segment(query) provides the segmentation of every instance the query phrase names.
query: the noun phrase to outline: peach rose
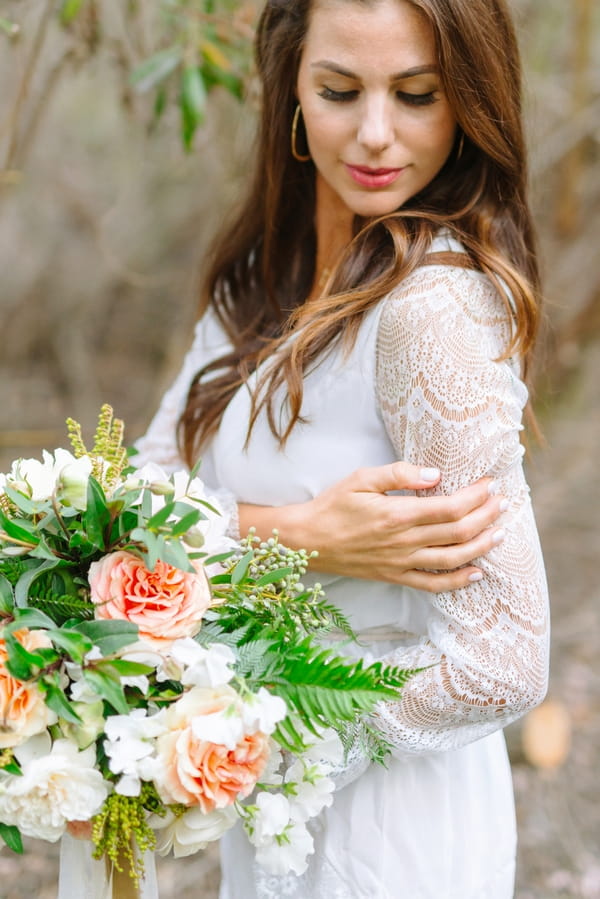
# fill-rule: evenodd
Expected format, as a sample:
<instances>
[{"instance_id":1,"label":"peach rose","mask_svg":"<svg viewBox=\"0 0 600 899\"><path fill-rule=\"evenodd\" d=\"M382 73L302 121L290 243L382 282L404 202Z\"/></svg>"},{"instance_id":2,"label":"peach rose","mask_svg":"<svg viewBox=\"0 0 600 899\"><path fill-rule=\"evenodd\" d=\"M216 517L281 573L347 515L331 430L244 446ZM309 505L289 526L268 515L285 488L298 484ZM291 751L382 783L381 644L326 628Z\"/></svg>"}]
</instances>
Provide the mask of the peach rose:
<instances>
[{"instance_id":1,"label":"peach rose","mask_svg":"<svg viewBox=\"0 0 600 899\"><path fill-rule=\"evenodd\" d=\"M249 734L245 732L241 716L241 699L229 685L215 689L197 687L185 694L167 710L164 721L169 731L158 738L157 743L160 777L156 785L163 802L198 806L206 813L229 806L238 798L243 798L250 794L266 765L270 752L268 736L259 731ZM223 742L215 742L199 737L195 730L201 729L208 720L212 730L221 731Z\"/></svg>"},{"instance_id":2,"label":"peach rose","mask_svg":"<svg viewBox=\"0 0 600 899\"><path fill-rule=\"evenodd\" d=\"M124 619L135 623L139 629L139 637L159 647L178 638L194 635L200 628L202 616L211 603L210 587L203 569L195 573L184 572L160 560L156 564L154 571L149 571L138 556L124 551L119 551L108 555L90 565L89 574L92 601L97 605L96 617L104 619Z\"/></svg>"},{"instance_id":3,"label":"peach rose","mask_svg":"<svg viewBox=\"0 0 600 899\"><path fill-rule=\"evenodd\" d=\"M17 746L32 736L45 730L47 726L56 722L58 716L46 706L44 696L36 683L26 683L12 677L5 665L8 658L5 641L0 638L0 749ZM14 636L26 650L32 652L39 648L52 646L50 640L43 631L22 629L12 632Z\"/></svg>"}]
</instances>

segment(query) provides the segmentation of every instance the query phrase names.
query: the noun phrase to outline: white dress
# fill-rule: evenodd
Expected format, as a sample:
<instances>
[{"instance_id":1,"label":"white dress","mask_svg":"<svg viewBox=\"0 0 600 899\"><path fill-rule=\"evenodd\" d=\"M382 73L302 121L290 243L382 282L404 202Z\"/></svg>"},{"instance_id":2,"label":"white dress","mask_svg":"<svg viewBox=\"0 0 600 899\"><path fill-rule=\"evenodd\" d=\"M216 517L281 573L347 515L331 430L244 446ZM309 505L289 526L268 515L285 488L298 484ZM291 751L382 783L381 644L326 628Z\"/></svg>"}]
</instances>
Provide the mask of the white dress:
<instances>
[{"instance_id":1,"label":"white dress","mask_svg":"<svg viewBox=\"0 0 600 899\"><path fill-rule=\"evenodd\" d=\"M408 682L401 701L380 705L375 721L395 746L388 768L356 760L340 783L332 806L321 814L314 827L315 851L305 876L271 877L253 864L253 850L243 834L233 829L222 841L222 899L509 899L513 894L516 835L511 777L501 728L540 702L546 692L549 634L546 581L529 495L522 471L521 417L527 394L514 361L497 361L507 344L510 325L502 301L486 277L466 269L437 265L418 269L365 317L350 356L336 346L305 379L302 413L307 423L296 425L284 451L280 451L264 417L258 419L248 447L244 450L249 404L248 387L240 388L226 410L218 433L204 454L201 475L207 483L228 489L239 502L273 506L306 501L361 466L374 466L400 459L443 470L440 492L450 493L484 475L492 475L511 504L502 521L507 539L480 561L484 579L460 590L435 595L374 581L318 575L332 601L344 610L368 647L356 650L404 667L430 666ZM181 465L174 441L175 425L193 373L225 350L228 342L210 313L199 324L183 369L138 448L143 456L173 468ZM443 235L434 241L433 251L461 248Z\"/></svg>"}]
</instances>

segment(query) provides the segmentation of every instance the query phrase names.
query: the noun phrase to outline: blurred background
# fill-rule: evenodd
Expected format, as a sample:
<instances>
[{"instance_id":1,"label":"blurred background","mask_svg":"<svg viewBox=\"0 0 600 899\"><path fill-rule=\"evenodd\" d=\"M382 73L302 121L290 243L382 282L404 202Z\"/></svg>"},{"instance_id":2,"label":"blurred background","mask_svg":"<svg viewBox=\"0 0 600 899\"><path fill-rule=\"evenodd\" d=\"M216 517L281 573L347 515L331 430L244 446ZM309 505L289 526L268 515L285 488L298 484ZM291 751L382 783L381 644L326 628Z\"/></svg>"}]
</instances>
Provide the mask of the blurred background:
<instances>
[{"instance_id":1,"label":"blurred background","mask_svg":"<svg viewBox=\"0 0 600 899\"><path fill-rule=\"evenodd\" d=\"M208 240L239 191L252 142L256 103L249 48L259 0L0 0L0 472L14 459L65 444L64 418L74 416L90 435L101 403L108 401L127 424L128 442L142 434L187 348L196 314L198 280ZM600 664L600 563L600 265L600 6L596 0L512 0L523 52L533 200L539 233L546 290L546 319L535 371L535 405L545 442L530 446L528 472L547 562L553 609L552 680L547 703L508 731L518 809L520 840L517 899L600 898ZM51 899L56 893L57 847L29 841L25 858L0 852L0 899ZM214 899L219 875L214 850L186 862L160 862L161 899Z\"/></svg>"}]
</instances>

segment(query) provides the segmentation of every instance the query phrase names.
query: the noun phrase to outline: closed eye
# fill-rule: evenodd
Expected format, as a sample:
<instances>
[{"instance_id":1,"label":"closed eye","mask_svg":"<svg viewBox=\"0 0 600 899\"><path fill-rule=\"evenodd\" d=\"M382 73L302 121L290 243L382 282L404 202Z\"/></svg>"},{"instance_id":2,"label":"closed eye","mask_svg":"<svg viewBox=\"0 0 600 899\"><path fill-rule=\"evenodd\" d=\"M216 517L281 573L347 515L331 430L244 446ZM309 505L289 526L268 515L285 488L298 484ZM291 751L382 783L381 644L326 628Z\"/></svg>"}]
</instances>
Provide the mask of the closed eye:
<instances>
[{"instance_id":1,"label":"closed eye","mask_svg":"<svg viewBox=\"0 0 600 899\"><path fill-rule=\"evenodd\" d=\"M425 106L430 105L436 102L435 91L419 94L398 91L396 95L403 103L412 106Z\"/></svg>"},{"instance_id":2,"label":"closed eye","mask_svg":"<svg viewBox=\"0 0 600 899\"><path fill-rule=\"evenodd\" d=\"M318 93L323 99L335 102L348 102L354 100L358 95L358 90L338 91L325 87Z\"/></svg>"}]
</instances>

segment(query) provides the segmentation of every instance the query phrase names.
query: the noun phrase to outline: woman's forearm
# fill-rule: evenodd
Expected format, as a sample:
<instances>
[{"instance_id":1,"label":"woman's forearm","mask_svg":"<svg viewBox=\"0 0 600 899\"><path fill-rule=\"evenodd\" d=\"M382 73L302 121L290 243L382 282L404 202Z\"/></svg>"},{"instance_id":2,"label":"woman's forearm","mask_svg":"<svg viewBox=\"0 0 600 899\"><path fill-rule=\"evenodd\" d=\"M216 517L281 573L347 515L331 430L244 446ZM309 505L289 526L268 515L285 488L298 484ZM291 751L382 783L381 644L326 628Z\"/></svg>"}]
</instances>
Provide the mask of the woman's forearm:
<instances>
[{"instance_id":1,"label":"woman's forearm","mask_svg":"<svg viewBox=\"0 0 600 899\"><path fill-rule=\"evenodd\" d=\"M494 495L486 479L457 492L454 496L387 496L388 491L430 489L440 478L407 463L398 462L386 466L360 469L307 502L277 507L239 504L240 533L244 536L252 526L261 539L268 539L276 529L281 543L296 549L317 550L318 556L310 562L314 571L404 584L433 592L458 588L482 577L480 569L470 564L476 558L485 554L502 539L504 532L491 526L503 510L503 498Z\"/></svg>"}]
</instances>

